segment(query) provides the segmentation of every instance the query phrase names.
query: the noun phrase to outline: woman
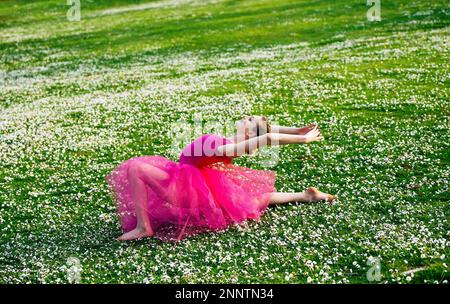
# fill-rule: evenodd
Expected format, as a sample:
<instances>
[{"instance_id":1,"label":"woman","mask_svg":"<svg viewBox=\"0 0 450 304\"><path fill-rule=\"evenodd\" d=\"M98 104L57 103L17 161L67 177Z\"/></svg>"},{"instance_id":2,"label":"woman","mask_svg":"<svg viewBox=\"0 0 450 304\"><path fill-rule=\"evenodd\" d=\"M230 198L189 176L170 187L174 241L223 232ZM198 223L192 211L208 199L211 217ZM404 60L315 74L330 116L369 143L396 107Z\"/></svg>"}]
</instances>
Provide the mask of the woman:
<instances>
[{"instance_id":1,"label":"woman","mask_svg":"<svg viewBox=\"0 0 450 304\"><path fill-rule=\"evenodd\" d=\"M201 136L183 149L178 163L159 156L144 156L132 158L120 164L106 177L118 205L118 211L122 229L124 233L118 240L130 240L153 236L165 241L178 241L184 237L207 231L222 230L235 223L240 223L248 219L258 219L269 205L284 204L290 202L313 202L321 200L334 200L335 196L321 192L312 187L301 193L287 193L275 192L275 172L267 170L255 170L233 165L231 160L245 154L251 154L257 149L267 145L304 144L322 140L318 127L314 125L298 128L271 126L264 116L250 116L236 122L237 134L230 138L210 134Z\"/></svg>"}]
</instances>

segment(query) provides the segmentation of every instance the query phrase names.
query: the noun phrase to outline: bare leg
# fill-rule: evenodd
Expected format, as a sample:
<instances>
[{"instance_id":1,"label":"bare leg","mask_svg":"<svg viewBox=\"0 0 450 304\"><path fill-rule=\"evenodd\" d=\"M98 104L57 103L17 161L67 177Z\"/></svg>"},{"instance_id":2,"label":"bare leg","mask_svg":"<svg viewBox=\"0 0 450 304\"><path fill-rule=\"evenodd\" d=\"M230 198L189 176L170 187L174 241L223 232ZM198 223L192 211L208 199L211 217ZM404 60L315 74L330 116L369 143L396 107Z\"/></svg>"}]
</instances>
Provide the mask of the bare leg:
<instances>
[{"instance_id":1,"label":"bare leg","mask_svg":"<svg viewBox=\"0 0 450 304\"><path fill-rule=\"evenodd\" d=\"M164 189L161 189L159 182L169 177L167 173L156 167L145 163L133 163L128 170L128 175L131 188L132 198L135 205L137 220L137 224L136 228L122 235L118 240L131 240L151 236L153 235L153 231L151 225L147 212L146 206L147 202L147 185L153 188L156 192L163 193Z\"/></svg>"},{"instance_id":2,"label":"bare leg","mask_svg":"<svg viewBox=\"0 0 450 304\"><path fill-rule=\"evenodd\" d=\"M271 194L270 205L274 205L283 204L291 202L314 202L323 200L330 201L335 200L336 196L324 193L313 187L309 187L306 191L298 193L287 193L275 192Z\"/></svg>"}]
</instances>

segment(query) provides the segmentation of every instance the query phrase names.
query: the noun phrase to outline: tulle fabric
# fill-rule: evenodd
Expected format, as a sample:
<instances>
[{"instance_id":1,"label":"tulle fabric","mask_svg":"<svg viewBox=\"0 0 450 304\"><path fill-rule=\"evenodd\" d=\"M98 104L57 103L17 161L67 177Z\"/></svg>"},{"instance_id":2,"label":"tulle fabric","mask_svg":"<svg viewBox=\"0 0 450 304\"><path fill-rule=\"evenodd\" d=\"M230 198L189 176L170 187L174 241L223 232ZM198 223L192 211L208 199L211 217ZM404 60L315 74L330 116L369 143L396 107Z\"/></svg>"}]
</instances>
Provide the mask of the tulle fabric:
<instances>
[{"instance_id":1,"label":"tulle fabric","mask_svg":"<svg viewBox=\"0 0 450 304\"><path fill-rule=\"evenodd\" d=\"M106 178L117 203L119 219L123 232L129 231L135 228L137 223L135 207L132 199L128 173L128 168L135 162L146 163L157 167L167 173L169 177L161 182L159 191L147 185L147 202L145 209L156 237L164 241L178 241L185 237L200 233L226 229L229 225L251 219L258 220L269 204L270 194L275 191L275 173L271 171L250 169L233 165L231 158L223 156L214 156L210 154L218 144L224 144L228 143L225 138L214 135L204 135L183 149L178 163L159 156L144 156L131 158L117 166ZM194 153L194 147L200 143L203 148L199 153ZM206 143L213 138L212 144Z\"/></svg>"}]
</instances>

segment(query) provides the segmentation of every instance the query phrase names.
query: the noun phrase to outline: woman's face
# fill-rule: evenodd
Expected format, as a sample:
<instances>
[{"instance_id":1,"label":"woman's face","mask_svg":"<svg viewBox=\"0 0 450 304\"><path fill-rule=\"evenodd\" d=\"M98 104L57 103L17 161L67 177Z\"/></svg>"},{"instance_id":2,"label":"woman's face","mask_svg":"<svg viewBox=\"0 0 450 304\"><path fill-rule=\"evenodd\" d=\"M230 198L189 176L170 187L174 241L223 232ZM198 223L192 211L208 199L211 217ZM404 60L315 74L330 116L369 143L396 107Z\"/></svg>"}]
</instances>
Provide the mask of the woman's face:
<instances>
[{"instance_id":1,"label":"woman's face","mask_svg":"<svg viewBox=\"0 0 450 304\"><path fill-rule=\"evenodd\" d=\"M238 135L244 135L246 140L247 139L257 136L257 131L258 125L264 121L265 119L261 116L246 116L240 120L236 122L236 126Z\"/></svg>"}]
</instances>

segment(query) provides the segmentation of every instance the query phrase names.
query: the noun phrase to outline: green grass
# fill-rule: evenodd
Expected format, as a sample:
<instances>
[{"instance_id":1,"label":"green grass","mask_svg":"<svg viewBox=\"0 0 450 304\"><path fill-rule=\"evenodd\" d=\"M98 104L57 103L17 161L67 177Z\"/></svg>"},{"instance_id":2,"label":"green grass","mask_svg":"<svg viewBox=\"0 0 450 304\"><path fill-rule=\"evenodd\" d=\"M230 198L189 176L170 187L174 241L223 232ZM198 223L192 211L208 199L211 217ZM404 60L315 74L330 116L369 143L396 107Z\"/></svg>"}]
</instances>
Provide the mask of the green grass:
<instances>
[{"instance_id":1,"label":"green grass","mask_svg":"<svg viewBox=\"0 0 450 304\"><path fill-rule=\"evenodd\" d=\"M67 282L67 258L78 257L82 267L81 282L230 282L291 283L320 282L367 283L368 257L380 257L382 282L440 283L449 281L449 137L449 10L447 1L381 1L381 22L367 22L365 0L268 1L81 1L81 22L68 22L66 1L7 1L0 3L0 283ZM260 222L249 222L221 233L199 235L175 245L150 239L121 244L114 239L121 233L113 203L103 177L119 163L136 155L164 155L176 161L180 148L173 145L174 124L201 114L204 121L217 120L225 124L251 113L266 115L277 123L289 125L319 124L327 140L307 146L272 148L238 160L237 164L261 169L265 154L280 151L280 162L271 169L277 171L277 188L281 191L300 191L311 185L340 196L336 204L291 205L269 209ZM138 10L138 5L152 2L156 6ZM412 276L403 272L423 267ZM128 7L120 12L110 9Z\"/></svg>"}]
</instances>

